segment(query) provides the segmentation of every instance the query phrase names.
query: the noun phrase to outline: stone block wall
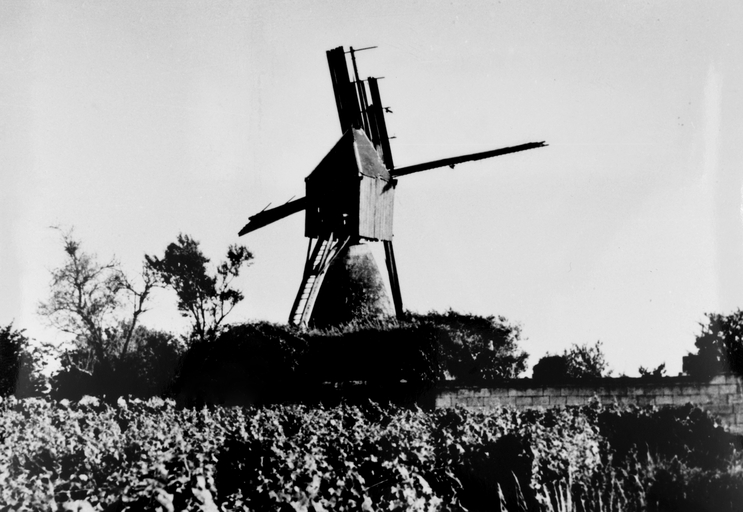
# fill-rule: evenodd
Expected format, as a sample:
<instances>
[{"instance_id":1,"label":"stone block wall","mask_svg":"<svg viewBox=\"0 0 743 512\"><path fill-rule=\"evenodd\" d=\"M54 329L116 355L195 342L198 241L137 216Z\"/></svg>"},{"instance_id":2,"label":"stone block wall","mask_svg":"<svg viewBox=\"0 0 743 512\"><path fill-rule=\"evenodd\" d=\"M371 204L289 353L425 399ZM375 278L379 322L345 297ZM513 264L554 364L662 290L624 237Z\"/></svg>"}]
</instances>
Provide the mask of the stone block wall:
<instances>
[{"instance_id":1,"label":"stone block wall","mask_svg":"<svg viewBox=\"0 0 743 512\"><path fill-rule=\"evenodd\" d=\"M491 386L480 386L462 385L452 382L440 385L435 394L435 408L441 408L461 406L472 409L486 409L504 406L512 406L517 408L558 407L585 405L594 397L604 404L612 403L663 406L694 404L716 415L730 431L743 434L743 380L733 375L718 375L707 381L694 380L688 377L670 377L654 380L635 378L608 378L592 381L588 384L540 385L528 379L515 380Z\"/></svg>"}]
</instances>

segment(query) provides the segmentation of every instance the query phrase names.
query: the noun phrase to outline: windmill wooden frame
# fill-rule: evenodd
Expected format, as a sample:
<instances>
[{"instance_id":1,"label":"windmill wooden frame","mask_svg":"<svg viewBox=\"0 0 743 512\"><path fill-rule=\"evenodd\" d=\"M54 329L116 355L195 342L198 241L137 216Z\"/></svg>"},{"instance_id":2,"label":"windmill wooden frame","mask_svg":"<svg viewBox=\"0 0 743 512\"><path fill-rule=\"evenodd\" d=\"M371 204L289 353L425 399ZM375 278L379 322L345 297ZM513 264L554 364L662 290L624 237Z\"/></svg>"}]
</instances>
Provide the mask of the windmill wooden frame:
<instances>
[{"instance_id":1,"label":"windmill wooden frame","mask_svg":"<svg viewBox=\"0 0 743 512\"><path fill-rule=\"evenodd\" d=\"M453 167L458 164L546 146L545 142L534 142L398 168L394 166L377 78L360 79L356 62L356 52L373 48L349 49L339 47L326 52L342 134L340 139L322 161L306 178L306 196L254 215L238 234L241 236L305 209L305 234L309 241L302 282L293 304L289 319L290 324L306 327L310 323L316 299L328 270L336 257L349 246L365 241L383 242L388 276L396 316L401 317L404 311L392 241L393 231L394 193L398 177L421 171L447 166ZM351 80L348 70L347 55L351 57L354 80Z\"/></svg>"}]
</instances>

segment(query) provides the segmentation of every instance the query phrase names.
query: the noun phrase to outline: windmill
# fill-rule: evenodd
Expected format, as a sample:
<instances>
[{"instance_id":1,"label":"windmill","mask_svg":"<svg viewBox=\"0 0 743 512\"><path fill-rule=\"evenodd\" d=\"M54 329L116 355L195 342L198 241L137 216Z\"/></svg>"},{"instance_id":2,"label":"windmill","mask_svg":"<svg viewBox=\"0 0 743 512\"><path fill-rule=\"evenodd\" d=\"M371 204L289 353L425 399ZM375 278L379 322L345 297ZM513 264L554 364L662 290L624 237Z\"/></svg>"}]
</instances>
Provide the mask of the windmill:
<instances>
[{"instance_id":1,"label":"windmill","mask_svg":"<svg viewBox=\"0 0 743 512\"><path fill-rule=\"evenodd\" d=\"M377 78L360 79L356 62L356 52L376 47L345 50L339 47L326 52L342 134L338 142L306 178L306 196L258 213L238 232L241 236L305 209L305 234L309 241L303 277L289 317L289 323L305 327L316 321L315 307L329 271L366 241L382 242L395 314L400 318L404 312L392 242L393 234L392 224L395 188L399 177L421 171L498 156L545 146L545 142L534 142L398 168L394 166L384 115L386 109L381 102ZM354 81L349 76L346 54L350 54ZM348 272L348 268L340 267L335 273ZM380 273L372 262L373 271Z\"/></svg>"}]
</instances>

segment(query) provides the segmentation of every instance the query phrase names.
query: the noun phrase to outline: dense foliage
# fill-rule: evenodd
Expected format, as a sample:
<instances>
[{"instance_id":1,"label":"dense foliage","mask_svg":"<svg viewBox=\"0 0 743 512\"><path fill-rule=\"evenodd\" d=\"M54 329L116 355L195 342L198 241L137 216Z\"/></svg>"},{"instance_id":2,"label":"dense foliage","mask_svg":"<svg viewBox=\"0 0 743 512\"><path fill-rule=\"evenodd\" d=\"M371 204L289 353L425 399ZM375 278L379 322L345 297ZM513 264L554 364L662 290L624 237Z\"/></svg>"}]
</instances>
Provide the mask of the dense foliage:
<instances>
[{"instance_id":1,"label":"dense foliage","mask_svg":"<svg viewBox=\"0 0 743 512\"><path fill-rule=\"evenodd\" d=\"M704 378L717 374L727 372L731 372L743 377L743 311L737 310L727 315L712 313L707 314L707 324L700 324L701 332L696 338L695 345L698 350L696 354L690 354L684 357L683 371L692 376Z\"/></svg>"},{"instance_id":2,"label":"dense foliage","mask_svg":"<svg viewBox=\"0 0 743 512\"><path fill-rule=\"evenodd\" d=\"M49 360L50 348L41 344L35 343L25 335L23 330L15 329L12 324L0 328L0 397L14 395L19 398L33 396L39 396L47 390L47 379L44 373Z\"/></svg>"},{"instance_id":3,"label":"dense foliage","mask_svg":"<svg viewBox=\"0 0 743 512\"><path fill-rule=\"evenodd\" d=\"M443 370L447 376L462 381L506 379L516 378L525 371L528 354L517 345L521 340L521 329L519 325L509 322L506 318L490 316L486 317L460 313L450 310L444 313L432 312L425 314L409 314L407 321L415 325L423 325L437 330L438 355L443 364Z\"/></svg>"},{"instance_id":4,"label":"dense foliage","mask_svg":"<svg viewBox=\"0 0 743 512\"><path fill-rule=\"evenodd\" d=\"M382 402L412 403L439 381L451 376L466 382L517 377L524 369L527 354L519 349L520 329L501 318L466 315L450 311L443 314L412 315L404 321L380 321L306 332L288 326L265 323L253 323L229 326L213 342L193 344L186 356L173 392L185 403L243 403L260 404L281 402L285 400L328 403L343 396L349 401L371 399Z\"/></svg>"},{"instance_id":5,"label":"dense foliage","mask_svg":"<svg viewBox=\"0 0 743 512\"><path fill-rule=\"evenodd\" d=\"M66 359L80 373L111 373L119 361L129 355L134 348L132 343L140 317L146 310L146 304L155 285L153 275L145 267L140 277L140 286L135 285L134 280L126 275L117 261L113 259L106 263L100 263L95 255L82 250L82 243L74 237L71 231L61 233L65 260L61 266L51 271L50 295L47 301L39 304L39 313L49 324L62 332L72 335L76 357Z\"/></svg>"},{"instance_id":6,"label":"dense foliage","mask_svg":"<svg viewBox=\"0 0 743 512\"><path fill-rule=\"evenodd\" d=\"M0 328L0 397L8 396L14 393L16 384L20 374L23 348L27 343L27 339L20 330L13 329L12 323L8 325Z\"/></svg>"},{"instance_id":7,"label":"dense foliage","mask_svg":"<svg viewBox=\"0 0 743 512\"><path fill-rule=\"evenodd\" d=\"M743 482L733 438L722 431L706 413L690 407L668 410L588 406L578 409L518 412L507 408L484 413L450 410L424 411L378 406L319 408L280 406L258 409L232 408L176 409L172 403L154 399L147 402L121 400L111 407L89 397L77 403L9 399L0 410L0 500L8 510L91 510L465 510L708 510L701 503L720 511L736 510L743 497Z\"/></svg>"},{"instance_id":8,"label":"dense foliage","mask_svg":"<svg viewBox=\"0 0 743 512\"><path fill-rule=\"evenodd\" d=\"M115 258L103 263L93 254L83 250L82 243L73 236L73 232L60 230L64 259L61 265L51 271L50 294L47 300L39 304L38 312L49 324L71 337L65 343L54 345L35 344L24 354L33 368L55 359L62 368L49 382L52 397L77 399L86 394L105 396L110 400L122 395L145 397L161 395L171 388L184 351L190 340L212 340L221 330L228 314L244 296L230 285L243 266L250 262L252 255L244 246L229 246L226 259L210 273L206 265L209 261L200 251L198 242L186 235L179 235L176 243L170 244L162 258L146 256L141 273L133 278L127 275ZM139 323L154 289L161 286L172 288L178 297L178 309L193 321L192 332L178 340L174 335L145 328ZM10 357L15 341L6 336L8 342L3 345L8 351L1 361L9 367L2 373L9 382L5 387L18 396L40 394L41 387L12 365Z\"/></svg>"},{"instance_id":9,"label":"dense foliage","mask_svg":"<svg viewBox=\"0 0 743 512\"><path fill-rule=\"evenodd\" d=\"M308 403L337 402L342 396L351 401L355 400L346 384L354 388L362 401L368 398L383 401L414 402L422 392L434 385L442 376L437 354L436 333L426 326L370 326L333 330L306 332L286 326L264 323L229 326L215 342L195 344L188 352L173 391L181 403L259 404L278 403L288 400ZM401 393L401 380L409 391Z\"/></svg>"},{"instance_id":10,"label":"dense foliage","mask_svg":"<svg viewBox=\"0 0 743 512\"><path fill-rule=\"evenodd\" d=\"M553 383L559 383L579 379L593 379L610 376L611 372L602 349L602 343L598 340L594 346L574 344L561 355L547 355L539 360L533 369L533 378L537 381Z\"/></svg>"},{"instance_id":11,"label":"dense foliage","mask_svg":"<svg viewBox=\"0 0 743 512\"><path fill-rule=\"evenodd\" d=\"M648 379L659 379L665 377L666 370L665 367L666 367L665 363L660 363L656 368L652 369L646 368L642 366L639 367L638 372L641 378Z\"/></svg>"},{"instance_id":12,"label":"dense foliage","mask_svg":"<svg viewBox=\"0 0 743 512\"><path fill-rule=\"evenodd\" d=\"M168 245L162 258L146 255L147 267L158 279L165 286L172 289L177 294L177 306L182 315L192 322L192 337L201 342L214 339L220 331L227 316L244 297L241 291L231 286L233 280L238 277L243 266L250 264L254 256L246 247L232 244L228 249L226 259L217 266L215 273L210 273L206 266L210 260L203 254L199 246L199 242L187 235L179 234L176 241Z\"/></svg>"},{"instance_id":13,"label":"dense foliage","mask_svg":"<svg viewBox=\"0 0 743 512\"><path fill-rule=\"evenodd\" d=\"M89 353L86 349L72 348L62 353L60 371L50 379L51 396L59 399L66 398L76 400L85 395L105 396L110 399L129 395L144 398L159 396L169 393L185 349L183 342L169 333L138 326L132 334L128 350L104 367L94 364L90 370L84 370Z\"/></svg>"},{"instance_id":14,"label":"dense foliage","mask_svg":"<svg viewBox=\"0 0 743 512\"><path fill-rule=\"evenodd\" d=\"M266 323L256 323L230 326L213 342L197 342L192 345L185 356L178 378L173 389L180 401L189 404L207 403L236 404L268 403L281 400L293 388L309 384L300 382L299 366L308 346L300 331L281 325Z\"/></svg>"}]
</instances>

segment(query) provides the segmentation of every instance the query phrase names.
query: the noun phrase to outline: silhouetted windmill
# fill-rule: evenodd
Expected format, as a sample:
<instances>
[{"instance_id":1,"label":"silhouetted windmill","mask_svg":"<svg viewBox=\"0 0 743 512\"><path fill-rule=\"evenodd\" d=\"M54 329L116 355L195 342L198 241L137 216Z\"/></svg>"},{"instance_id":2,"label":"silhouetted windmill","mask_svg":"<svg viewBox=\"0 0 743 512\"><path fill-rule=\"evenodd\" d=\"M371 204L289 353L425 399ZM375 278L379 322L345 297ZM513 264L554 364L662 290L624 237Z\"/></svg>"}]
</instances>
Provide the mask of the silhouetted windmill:
<instances>
[{"instance_id":1,"label":"silhouetted windmill","mask_svg":"<svg viewBox=\"0 0 743 512\"><path fill-rule=\"evenodd\" d=\"M239 232L241 236L302 210L306 211L304 235L310 239L303 278L288 321L294 325L307 326L313 318L313 310L325 277L332 263L341 255L364 241L381 241L384 246L390 286L396 314L399 318L404 313L392 243L394 192L398 177L417 172L507 154L545 146L545 142L535 142L399 168L394 167L384 116L389 109L382 105L376 77L360 80L354 52L371 48L345 51L342 46L326 52L342 133L341 138L306 179L306 196L251 216L248 224ZM346 57L350 53L355 81L350 81Z\"/></svg>"}]
</instances>

